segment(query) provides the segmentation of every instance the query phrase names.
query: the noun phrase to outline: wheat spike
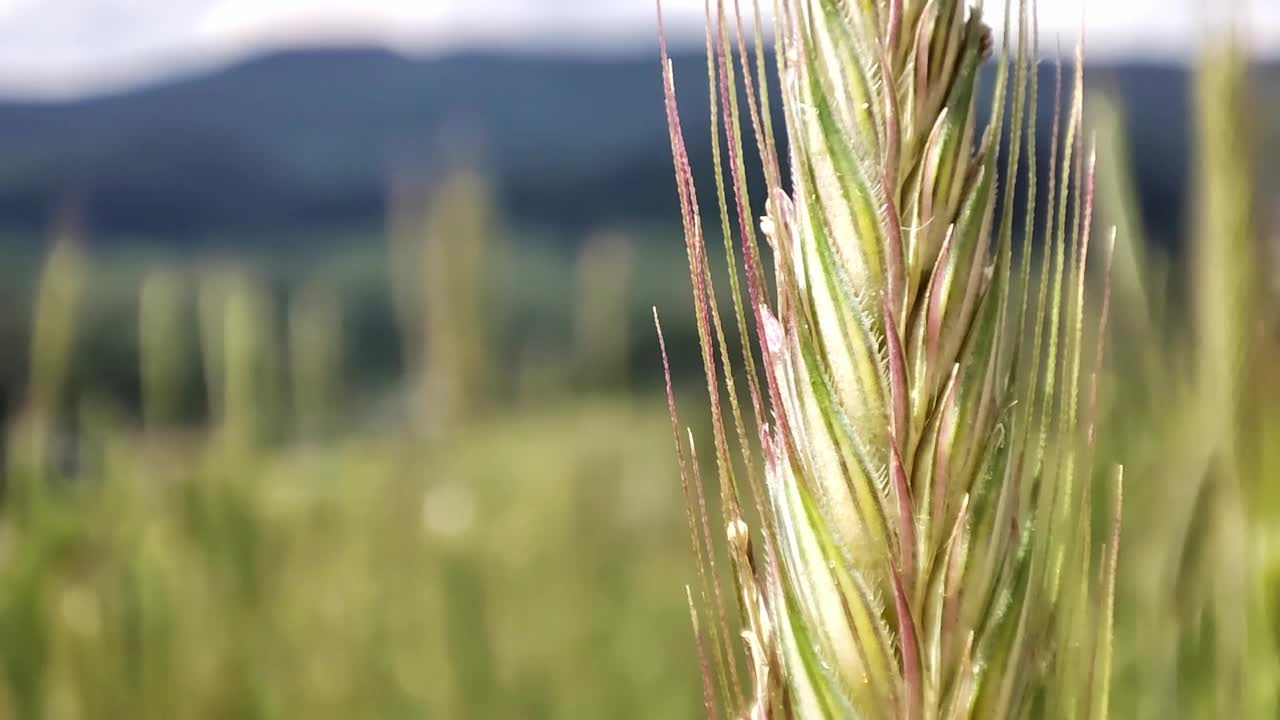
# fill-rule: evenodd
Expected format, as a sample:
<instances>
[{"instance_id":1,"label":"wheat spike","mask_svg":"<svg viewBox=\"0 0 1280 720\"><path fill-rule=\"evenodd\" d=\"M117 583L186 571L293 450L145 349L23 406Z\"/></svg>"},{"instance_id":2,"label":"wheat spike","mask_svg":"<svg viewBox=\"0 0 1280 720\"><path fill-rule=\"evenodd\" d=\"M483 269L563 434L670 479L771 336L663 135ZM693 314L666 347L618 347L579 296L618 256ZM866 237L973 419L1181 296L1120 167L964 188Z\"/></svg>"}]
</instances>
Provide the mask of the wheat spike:
<instances>
[{"instance_id":1,"label":"wheat spike","mask_svg":"<svg viewBox=\"0 0 1280 720\"><path fill-rule=\"evenodd\" d=\"M987 718L1027 716L1102 717L1107 703L1114 548L1091 545L1093 390L1085 387L1084 325L1106 321L1086 311L1085 285L1092 212L1093 154L1083 138L1080 54L1071 101L1058 118L1037 273L1029 249L1014 268L1014 192L1025 152L1029 202L1021 230L1028 240L1037 235L1035 125L1037 91L1034 6L1005 4L1006 33L996 68L989 123L978 133L979 75L995 44L980 11L954 0L775 0L771 12L789 155L783 165L774 131L760 8L755 2L754 63L738 0L709 2L707 36L720 224L726 239L734 318L744 338L754 335L762 363L747 344L737 359L729 349L715 297L699 205L678 113L672 64L662 48L669 125L712 418L725 536L711 533L692 445L677 437L702 590L690 594L705 673L708 714L747 717ZM742 125L751 127L768 197L757 240ZM733 564L738 614L729 618L715 581L718 546ZM728 640L736 620L744 640L745 671ZM744 414L734 374L744 369L751 415ZM736 441L748 462L745 479L735 473L731 448Z\"/></svg>"}]
</instances>

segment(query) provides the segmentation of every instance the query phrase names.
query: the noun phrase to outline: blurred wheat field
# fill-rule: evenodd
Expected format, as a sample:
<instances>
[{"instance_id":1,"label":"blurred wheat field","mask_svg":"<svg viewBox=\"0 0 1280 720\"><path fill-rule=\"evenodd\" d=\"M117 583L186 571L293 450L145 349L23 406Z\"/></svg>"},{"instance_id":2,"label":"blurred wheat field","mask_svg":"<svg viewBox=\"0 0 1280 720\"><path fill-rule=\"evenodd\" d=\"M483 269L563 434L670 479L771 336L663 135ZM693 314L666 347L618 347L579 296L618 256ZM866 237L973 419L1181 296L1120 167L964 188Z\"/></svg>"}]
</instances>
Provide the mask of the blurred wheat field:
<instances>
[{"instance_id":1,"label":"blurred wheat field","mask_svg":"<svg viewBox=\"0 0 1280 720\"><path fill-rule=\"evenodd\" d=\"M323 284L302 288L278 328L271 299L248 273L222 268L187 277L164 269L144 277L137 324L143 409L140 424L117 405L67 395L93 262L70 241L58 243L45 264L34 311L28 399L8 431L3 522L0 526L0 718L423 717L687 717L696 696L696 666L685 652L688 617L681 587L687 564L674 466L665 461L670 429L661 397L632 394L616 382L625 369L625 285L583 286L593 312L580 332L606 335L583 341L591 355L562 363L589 365L590 395L558 390L567 374L527 392L475 359L498 351L476 321L491 266L482 245L489 216L482 186L464 175L441 190L452 199L401 231L396 262L437 273L452 268L448 281L424 285L411 276L398 311L407 330L404 408L389 419L344 419L341 308ZM194 427L176 411L186 384L204 372L211 421ZM199 358L175 339L197 325ZM467 270L447 255L460 249L471 256ZM447 404L431 384L450 388ZM611 261L586 257L587 269Z\"/></svg>"},{"instance_id":2,"label":"blurred wheat field","mask_svg":"<svg viewBox=\"0 0 1280 720\"><path fill-rule=\"evenodd\" d=\"M274 453L243 453L119 436L106 425L87 420L77 477L61 482L16 463L10 475L0 613L6 717L628 717L679 716L688 705L695 669L671 649L682 642L686 616L678 589L684 565L671 478L654 475L650 459L667 447L666 420L660 405L623 398L525 412L426 443L392 438L352 439ZM556 452L564 432L580 438L581 453ZM632 429L622 443L610 429L621 423Z\"/></svg>"}]
</instances>

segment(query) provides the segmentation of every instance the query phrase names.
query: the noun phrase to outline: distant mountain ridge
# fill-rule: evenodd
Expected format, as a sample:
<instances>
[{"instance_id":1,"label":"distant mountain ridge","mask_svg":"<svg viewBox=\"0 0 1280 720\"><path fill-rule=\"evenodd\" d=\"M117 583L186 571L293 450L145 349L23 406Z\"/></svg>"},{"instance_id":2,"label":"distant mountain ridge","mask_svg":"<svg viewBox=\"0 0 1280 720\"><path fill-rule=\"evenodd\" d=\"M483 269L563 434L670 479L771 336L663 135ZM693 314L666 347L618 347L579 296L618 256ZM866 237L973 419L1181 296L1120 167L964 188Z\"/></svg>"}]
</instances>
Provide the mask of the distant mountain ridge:
<instances>
[{"instance_id":1,"label":"distant mountain ridge","mask_svg":"<svg viewBox=\"0 0 1280 720\"><path fill-rule=\"evenodd\" d=\"M214 236L260 235L336 226L371 226L383 220L390 178L401 172L439 168L447 157L472 150L496 185L512 222L580 229L603 223L674 218L675 206L657 57L601 59L540 53L464 53L436 58L408 58L378 48L297 49L267 54L217 71L102 97L68 101L0 102L0 228L37 229L61 203L75 202L96 234L160 235L180 240ZM1176 207L1185 170L1188 129L1186 69L1175 65L1118 65L1090 70L1093 81L1117 87L1130 106L1138 170L1150 205ZM675 58L686 133L695 162L710 167L705 58L692 52ZM1274 67L1263 70L1273 81L1280 73Z\"/></svg>"}]
</instances>

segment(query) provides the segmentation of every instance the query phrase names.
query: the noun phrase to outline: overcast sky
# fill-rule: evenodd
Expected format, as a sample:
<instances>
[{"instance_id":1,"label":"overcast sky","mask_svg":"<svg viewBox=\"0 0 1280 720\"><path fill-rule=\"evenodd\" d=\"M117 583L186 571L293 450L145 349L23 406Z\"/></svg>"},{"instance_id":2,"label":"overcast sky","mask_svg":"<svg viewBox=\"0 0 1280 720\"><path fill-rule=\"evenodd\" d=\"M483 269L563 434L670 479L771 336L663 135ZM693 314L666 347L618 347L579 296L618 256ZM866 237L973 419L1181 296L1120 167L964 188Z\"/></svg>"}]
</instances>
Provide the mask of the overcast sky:
<instances>
[{"instance_id":1,"label":"overcast sky","mask_svg":"<svg viewBox=\"0 0 1280 720\"><path fill-rule=\"evenodd\" d=\"M0 93L63 95L99 91L228 60L261 48L319 42L384 42L406 50L436 51L459 46L568 46L592 50L638 48L653 43L654 0L0 0ZM1195 45L1205 13L1224 15L1224 6L1237 5L1251 44L1260 53L1280 57L1280 0L1040 0L1045 47L1073 43L1084 7L1090 52L1102 55L1186 56ZM665 0L669 20L676 30L701 28L702 0Z\"/></svg>"}]
</instances>

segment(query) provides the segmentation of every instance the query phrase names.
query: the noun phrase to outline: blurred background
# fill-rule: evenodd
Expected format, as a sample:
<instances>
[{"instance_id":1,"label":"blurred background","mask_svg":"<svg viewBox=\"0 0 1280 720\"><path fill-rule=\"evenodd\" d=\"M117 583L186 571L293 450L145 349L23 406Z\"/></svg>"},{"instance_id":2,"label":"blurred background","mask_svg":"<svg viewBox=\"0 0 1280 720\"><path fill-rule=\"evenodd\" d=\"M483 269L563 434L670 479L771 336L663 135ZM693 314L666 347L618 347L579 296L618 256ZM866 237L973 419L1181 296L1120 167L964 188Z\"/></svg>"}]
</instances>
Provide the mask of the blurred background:
<instances>
[{"instance_id":1,"label":"blurred background","mask_svg":"<svg viewBox=\"0 0 1280 720\"><path fill-rule=\"evenodd\" d=\"M0 718L428 717L693 718L701 706L684 590L691 569L651 308L660 308L687 424L699 427L698 352L661 94L654 5L648 0L0 0L0 415L4 487L0 526ZM1177 258L1190 234L1193 71L1207 26L1233 13L1252 58L1260 154L1280 149L1280 4L1263 0L1222 8L1193 0L1041 1L1041 46L1050 61L1087 27L1089 87L1118 118L1135 191L1133 208L1158 252ZM713 198L701 2L668 0L667 11L686 135L705 199ZM1259 223L1275 237L1280 213L1264 202ZM1048 149L1051 98L1042 92L1042 148ZM1053 64L1041 65L1042 88L1052 88Z\"/></svg>"}]
</instances>

